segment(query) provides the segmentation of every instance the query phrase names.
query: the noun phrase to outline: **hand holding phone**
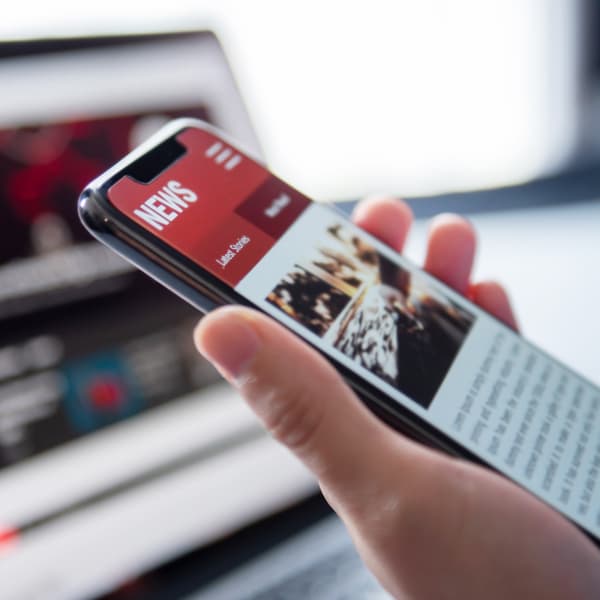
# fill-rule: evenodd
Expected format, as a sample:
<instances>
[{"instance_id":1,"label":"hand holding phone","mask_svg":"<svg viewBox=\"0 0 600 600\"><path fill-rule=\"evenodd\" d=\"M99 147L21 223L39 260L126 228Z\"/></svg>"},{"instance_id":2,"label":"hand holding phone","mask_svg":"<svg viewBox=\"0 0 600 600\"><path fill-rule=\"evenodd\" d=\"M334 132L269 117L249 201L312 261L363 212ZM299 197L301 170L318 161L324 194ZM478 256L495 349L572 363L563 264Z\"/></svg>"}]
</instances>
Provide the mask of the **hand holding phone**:
<instances>
[{"instance_id":1,"label":"hand holding phone","mask_svg":"<svg viewBox=\"0 0 600 600\"><path fill-rule=\"evenodd\" d=\"M595 547L576 528L528 494L507 481L473 465L441 455L397 435L367 411L328 363L278 324L246 308L228 307L206 315L194 333L199 350L237 387L273 435L292 450L317 475L326 498L348 526L366 563L395 598L592 598L600 583L600 557ZM469 276L474 250L474 235L469 225L460 219L442 218L432 225L426 263L436 268L436 277L479 299L483 308L513 326L516 322L504 290L492 282L470 283ZM399 250L411 224L408 206L396 201L383 199L360 206L354 221ZM446 262L447 252L453 252L453 260Z\"/></svg>"},{"instance_id":2,"label":"hand holding phone","mask_svg":"<svg viewBox=\"0 0 600 600\"><path fill-rule=\"evenodd\" d=\"M390 591L422 597L581 597L600 586L597 549L574 526L507 480L477 466L443 456L394 433L367 411L333 367L333 363L366 403L389 422L430 445L498 469L581 524L592 538L597 535L592 521L584 521L581 502L568 511L568 497L559 495L565 489L583 498L575 486L554 489L553 455L532 439L531 448L500 429L507 408L522 394L521 408L542 407L536 427L546 428L546 446L556 450L562 428L557 425L556 441L542 416L561 409L553 400L559 394L587 413L595 408L595 388L530 345L471 304L322 207L318 207L275 178L212 131L189 124L169 132L95 182L82 197L81 213L87 226L100 238L203 310L225 303L253 304L280 321L328 357L330 362L272 320L249 309L229 308L209 316L198 329L199 345L246 397L277 437L290 446L319 477L325 492L354 535L367 562ZM393 221L391 214L378 231L385 239ZM595 436L597 421L591 412L586 422ZM512 424L518 435L527 419ZM486 432L484 418L496 428ZM511 314L495 314L508 322Z\"/></svg>"}]
</instances>

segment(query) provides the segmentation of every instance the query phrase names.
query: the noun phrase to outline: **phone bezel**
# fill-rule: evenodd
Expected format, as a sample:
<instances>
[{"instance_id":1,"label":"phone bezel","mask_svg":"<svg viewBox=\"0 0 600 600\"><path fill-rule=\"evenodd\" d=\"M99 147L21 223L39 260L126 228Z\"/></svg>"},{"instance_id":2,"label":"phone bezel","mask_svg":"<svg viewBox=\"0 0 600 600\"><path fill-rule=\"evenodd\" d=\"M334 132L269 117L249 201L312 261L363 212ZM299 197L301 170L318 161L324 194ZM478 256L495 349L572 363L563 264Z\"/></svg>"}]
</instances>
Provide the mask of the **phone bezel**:
<instances>
[{"instance_id":1,"label":"phone bezel","mask_svg":"<svg viewBox=\"0 0 600 600\"><path fill-rule=\"evenodd\" d=\"M114 183L124 176L131 175L131 167L143 157L146 161L148 153L190 127L207 130L234 146L239 148L257 162L263 164L261 160L209 124L193 119L178 119L168 125L102 175L89 184L80 196L78 208L81 221L92 235L203 313L228 304L244 305L266 313L202 267L173 248L141 226L111 203L107 192ZM352 370L298 334L294 334L325 357L338 371L366 405L380 418L394 429L423 444L451 455L483 466L503 476L537 497L535 493L469 450L359 376ZM584 533L600 548L600 539L564 514L560 513ZM155 178L166 168L159 165ZM464 299L467 307L473 305L468 299ZM504 328L511 331L506 325L495 319ZM544 350L535 349L546 355Z\"/></svg>"}]
</instances>

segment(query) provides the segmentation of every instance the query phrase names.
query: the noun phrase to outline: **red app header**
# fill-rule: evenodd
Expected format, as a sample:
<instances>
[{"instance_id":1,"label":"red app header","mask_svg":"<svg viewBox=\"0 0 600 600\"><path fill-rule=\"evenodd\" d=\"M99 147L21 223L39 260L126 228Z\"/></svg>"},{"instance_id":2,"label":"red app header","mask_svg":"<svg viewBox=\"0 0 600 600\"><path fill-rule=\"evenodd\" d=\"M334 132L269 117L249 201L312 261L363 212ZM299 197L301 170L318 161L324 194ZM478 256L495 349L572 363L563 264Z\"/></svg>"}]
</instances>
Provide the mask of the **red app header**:
<instances>
[{"instance_id":1,"label":"red app header","mask_svg":"<svg viewBox=\"0 0 600 600\"><path fill-rule=\"evenodd\" d=\"M310 200L269 173L265 168L213 134L201 129L189 128L178 135L177 139L186 149L186 153L150 183L141 183L126 175L108 190L109 200L134 221L230 285L235 286L260 260L308 205Z\"/></svg>"}]
</instances>

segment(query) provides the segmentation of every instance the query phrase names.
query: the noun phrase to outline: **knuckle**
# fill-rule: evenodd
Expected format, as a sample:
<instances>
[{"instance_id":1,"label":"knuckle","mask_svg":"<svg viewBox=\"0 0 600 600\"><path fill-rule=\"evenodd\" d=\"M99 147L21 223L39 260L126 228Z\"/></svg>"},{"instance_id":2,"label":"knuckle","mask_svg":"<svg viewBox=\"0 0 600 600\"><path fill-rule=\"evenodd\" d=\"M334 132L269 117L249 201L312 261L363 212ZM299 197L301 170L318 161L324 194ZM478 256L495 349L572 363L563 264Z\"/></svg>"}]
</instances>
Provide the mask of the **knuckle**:
<instances>
[{"instance_id":1,"label":"knuckle","mask_svg":"<svg viewBox=\"0 0 600 600\"><path fill-rule=\"evenodd\" d=\"M315 398L309 390L304 388L290 388L266 389L261 386L255 386L251 393L251 403L274 438L288 447L297 454L301 455L310 454L315 446L317 435L324 418L324 411L322 403Z\"/></svg>"},{"instance_id":2,"label":"knuckle","mask_svg":"<svg viewBox=\"0 0 600 600\"><path fill-rule=\"evenodd\" d=\"M275 438L299 454L306 454L313 450L318 431L323 419L323 410L318 408L313 398L307 397L306 392L297 391L289 394L286 398L282 398L278 410L273 413L269 428Z\"/></svg>"}]
</instances>

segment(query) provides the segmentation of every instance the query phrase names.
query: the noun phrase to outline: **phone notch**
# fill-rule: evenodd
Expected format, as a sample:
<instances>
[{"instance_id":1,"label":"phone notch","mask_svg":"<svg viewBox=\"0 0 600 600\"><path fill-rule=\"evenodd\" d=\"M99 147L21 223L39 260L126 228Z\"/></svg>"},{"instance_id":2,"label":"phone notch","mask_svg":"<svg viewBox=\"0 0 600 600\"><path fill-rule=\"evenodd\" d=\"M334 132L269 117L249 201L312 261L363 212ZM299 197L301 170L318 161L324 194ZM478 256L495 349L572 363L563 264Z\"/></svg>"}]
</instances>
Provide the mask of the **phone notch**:
<instances>
[{"instance_id":1,"label":"phone notch","mask_svg":"<svg viewBox=\"0 0 600 600\"><path fill-rule=\"evenodd\" d=\"M142 184L147 184L151 183L176 162L186 153L186 148L174 137L170 137L134 161L126 167L123 174L128 176Z\"/></svg>"}]
</instances>

